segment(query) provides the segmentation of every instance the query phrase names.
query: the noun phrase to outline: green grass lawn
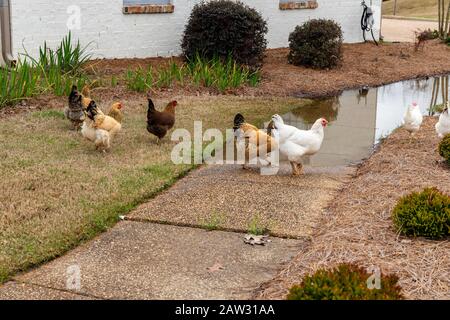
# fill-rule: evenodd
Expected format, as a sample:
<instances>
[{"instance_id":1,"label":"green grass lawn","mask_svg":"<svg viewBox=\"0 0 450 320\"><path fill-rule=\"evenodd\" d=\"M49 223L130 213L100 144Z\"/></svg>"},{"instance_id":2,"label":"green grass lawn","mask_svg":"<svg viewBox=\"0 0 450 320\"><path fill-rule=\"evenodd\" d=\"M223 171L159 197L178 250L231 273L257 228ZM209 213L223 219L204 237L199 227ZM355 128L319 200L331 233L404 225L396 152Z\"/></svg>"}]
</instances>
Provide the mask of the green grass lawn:
<instances>
[{"instance_id":1,"label":"green grass lawn","mask_svg":"<svg viewBox=\"0 0 450 320\"><path fill-rule=\"evenodd\" d=\"M112 226L119 220L118 216L127 213L139 204L149 199L187 173L193 166L171 164L170 155L173 146L168 137L160 147L155 143L157 139L146 132L146 101L124 101L125 115L122 132L112 141L112 150L106 154L95 151L92 144L82 138L79 132L71 131L69 122L65 119L61 110L47 110L13 116L0 120L0 251L0 284L16 273L54 258ZM268 120L272 114L286 112L302 105L304 101L296 99L243 98L231 97L186 97L178 100L176 127L193 131L193 120L202 120L204 130L208 128L231 129L234 115L238 112L243 113L249 121L258 124ZM160 109L167 101L155 101ZM110 102L104 102L101 107L108 106Z\"/></svg>"}]
</instances>

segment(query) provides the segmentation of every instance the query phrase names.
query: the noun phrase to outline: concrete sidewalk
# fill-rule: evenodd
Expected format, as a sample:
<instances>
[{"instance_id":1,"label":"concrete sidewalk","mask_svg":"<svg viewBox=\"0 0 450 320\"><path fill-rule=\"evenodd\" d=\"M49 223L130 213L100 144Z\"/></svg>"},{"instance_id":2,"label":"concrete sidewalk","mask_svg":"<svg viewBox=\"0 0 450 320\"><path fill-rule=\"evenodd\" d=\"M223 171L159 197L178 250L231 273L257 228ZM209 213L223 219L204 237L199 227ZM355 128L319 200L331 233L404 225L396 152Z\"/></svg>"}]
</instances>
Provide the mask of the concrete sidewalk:
<instances>
[{"instance_id":1,"label":"concrete sidewalk","mask_svg":"<svg viewBox=\"0 0 450 320\"><path fill-rule=\"evenodd\" d=\"M392 42L409 42L413 43L415 39L415 31L421 31L429 29L434 30L438 28L438 23L431 21L416 20L402 19L392 19L384 17L382 21L381 33L385 41Z\"/></svg>"},{"instance_id":2,"label":"concrete sidewalk","mask_svg":"<svg viewBox=\"0 0 450 320\"><path fill-rule=\"evenodd\" d=\"M177 182L173 187L137 209L112 229L58 259L24 274L18 275L10 282L0 287L0 299L252 299L256 290L275 276L282 266L305 249L316 225L334 193L354 173L352 168L318 169L306 168L306 175L302 177L290 177L290 171L285 166L277 176L261 176L256 169L245 171L238 166L205 166ZM254 246L244 243L244 236L252 221L259 227L267 227L271 234L287 236L295 239L282 238L270 236L271 241L264 246ZM200 228L208 225L237 232L209 231ZM210 214L215 212L220 213L218 220Z\"/></svg>"}]
</instances>

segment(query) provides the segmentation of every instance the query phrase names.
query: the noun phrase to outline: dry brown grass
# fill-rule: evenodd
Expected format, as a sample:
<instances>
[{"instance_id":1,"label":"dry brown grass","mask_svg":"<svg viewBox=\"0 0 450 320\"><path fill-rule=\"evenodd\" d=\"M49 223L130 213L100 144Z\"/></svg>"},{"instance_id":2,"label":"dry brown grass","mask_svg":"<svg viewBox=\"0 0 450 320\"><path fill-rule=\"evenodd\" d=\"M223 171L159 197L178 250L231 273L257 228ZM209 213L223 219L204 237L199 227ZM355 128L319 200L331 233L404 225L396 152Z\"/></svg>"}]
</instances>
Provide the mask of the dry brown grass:
<instances>
[{"instance_id":1,"label":"dry brown grass","mask_svg":"<svg viewBox=\"0 0 450 320\"><path fill-rule=\"evenodd\" d=\"M113 225L118 219L118 215L124 214L162 189L170 185L180 176L184 175L192 165L174 166L169 158L173 145L168 140L160 146L155 145L156 138L146 132L146 99L124 100L125 109L124 130L113 140L111 153L103 154L95 151L93 145L82 138L79 132L69 130L69 122L65 119L60 108L16 114L0 119L0 246L0 283L12 274L60 255L72 247ZM178 97L177 118L176 127L192 130L194 120L203 120L203 129L212 128L224 129L232 126L233 117L238 112L244 112L253 123L263 123L275 112L286 111L303 103L299 99L253 99L234 97ZM162 107L167 100L156 100L157 106ZM111 102L106 100L101 102L100 107L109 106Z\"/></svg>"},{"instance_id":2,"label":"dry brown grass","mask_svg":"<svg viewBox=\"0 0 450 320\"><path fill-rule=\"evenodd\" d=\"M380 267L382 272L397 274L400 279L399 283L405 296L410 299L449 299L450 259L450 241L434 241L421 238L411 239L398 235L392 224L391 212L398 198L413 191L421 190L429 186L435 186L445 193L450 194L450 169L441 163L436 150L439 140L434 131L435 119L427 118L416 138L410 138L408 133L400 128L384 141L379 151L360 167L355 178L343 188L330 205L322 224L308 249L300 254L272 281L267 284L258 294L258 298L284 298L288 290L294 283L298 283L305 274L310 274L320 268L328 268L343 262L354 262L365 267L376 266Z\"/></svg>"},{"instance_id":3,"label":"dry brown grass","mask_svg":"<svg viewBox=\"0 0 450 320\"><path fill-rule=\"evenodd\" d=\"M437 19L438 15L438 11L437 0L397 0L397 9L396 14L399 16L411 17L428 18ZM393 15L394 9L394 0L384 1L382 7L382 11L384 15Z\"/></svg>"}]
</instances>

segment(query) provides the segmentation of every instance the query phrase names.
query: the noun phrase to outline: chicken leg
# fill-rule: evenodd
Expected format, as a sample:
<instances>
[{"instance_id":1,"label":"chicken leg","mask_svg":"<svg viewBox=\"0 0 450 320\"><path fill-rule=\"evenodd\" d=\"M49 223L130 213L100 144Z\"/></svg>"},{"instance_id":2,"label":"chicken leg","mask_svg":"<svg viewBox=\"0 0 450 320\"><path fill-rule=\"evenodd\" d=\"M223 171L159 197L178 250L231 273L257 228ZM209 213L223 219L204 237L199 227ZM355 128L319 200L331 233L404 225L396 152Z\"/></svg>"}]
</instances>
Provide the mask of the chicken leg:
<instances>
[{"instance_id":1,"label":"chicken leg","mask_svg":"<svg viewBox=\"0 0 450 320\"><path fill-rule=\"evenodd\" d=\"M299 176L300 174L299 170L296 163L294 162L290 162L292 167L292 172L293 176Z\"/></svg>"},{"instance_id":2,"label":"chicken leg","mask_svg":"<svg viewBox=\"0 0 450 320\"><path fill-rule=\"evenodd\" d=\"M294 176L299 176L304 174L303 167L304 166L300 163L292 162L290 162L292 167L293 175Z\"/></svg>"},{"instance_id":3,"label":"chicken leg","mask_svg":"<svg viewBox=\"0 0 450 320\"><path fill-rule=\"evenodd\" d=\"M303 175L304 173L304 171L302 163L296 163L297 168L300 175Z\"/></svg>"}]
</instances>

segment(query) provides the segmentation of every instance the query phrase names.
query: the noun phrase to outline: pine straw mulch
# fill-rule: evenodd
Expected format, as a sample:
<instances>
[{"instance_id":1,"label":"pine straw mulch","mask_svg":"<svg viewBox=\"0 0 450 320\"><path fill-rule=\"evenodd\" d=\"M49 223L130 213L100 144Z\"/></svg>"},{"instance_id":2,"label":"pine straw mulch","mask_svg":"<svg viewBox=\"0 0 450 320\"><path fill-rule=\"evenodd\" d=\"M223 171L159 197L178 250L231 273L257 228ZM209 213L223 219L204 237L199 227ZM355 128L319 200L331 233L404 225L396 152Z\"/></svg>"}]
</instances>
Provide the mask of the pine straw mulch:
<instances>
[{"instance_id":1,"label":"pine straw mulch","mask_svg":"<svg viewBox=\"0 0 450 320\"><path fill-rule=\"evenodd\" d=\"M383 273L393 273L398 275L404 296L408 299L450 299L450 240L434 241L421 238L411 239L398 235L391 222L391 212L398 198L413 191L417 191L429 186L435 186L445 193L450 194L450 168L440 162L440 158L436 151L439 140L434 131L435 118L425 118L422 129L415 138L410 138L408 133L400 128L383 142L379 150L358 169L356 177L343 188L335 198L324 216L323 221L306 252L302 252L274 279L265 285L257 292L255 297L261 299L283 299L291 285L299 282L304 275L312 273L318 269L332 267L342 262L354 262L365 267L378 266Z\"/></svg>"},{"instance_id":2,"label":"pine straw mulch","mask_svg":"<svg viewBox=\"0 0 450 320\"><path fill-rule=\"evenodd\" d=\"M343 44L343 60L339 67L329 70L319 70L292 65L288 63L287 57L289 52L289 48L284 48L268 50L266 56L262 70L262 82L257 88L245 88L249 94L260 95L294 96L311 98L336 95L347 89L355 89L367 85L371 87L379 86L399 81L445 74L450 72L450 47L443 44L439 40L426 41L423 49L415 51L413 43L387 43L376 46L370 43Z\"/></svg>"}]
</instances>

